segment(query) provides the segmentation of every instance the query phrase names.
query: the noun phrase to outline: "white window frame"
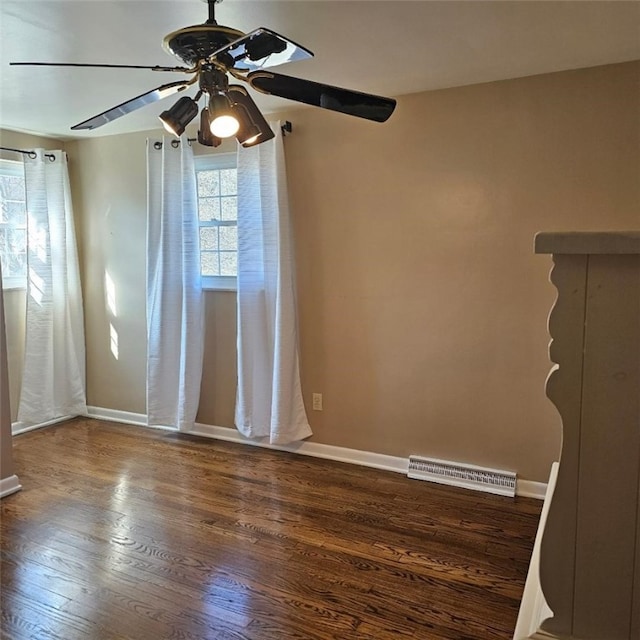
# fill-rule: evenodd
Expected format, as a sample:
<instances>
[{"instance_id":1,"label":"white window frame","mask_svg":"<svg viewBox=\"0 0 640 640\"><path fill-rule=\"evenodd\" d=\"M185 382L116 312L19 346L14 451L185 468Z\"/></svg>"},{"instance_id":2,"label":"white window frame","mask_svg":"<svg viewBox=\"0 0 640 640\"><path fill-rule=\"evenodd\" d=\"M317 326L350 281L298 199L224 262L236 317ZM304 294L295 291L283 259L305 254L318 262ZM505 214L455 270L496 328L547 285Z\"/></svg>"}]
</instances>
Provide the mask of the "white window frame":
<instances>
[{"instance_id":1,"label":"white window frame","mask_svg":"<svg viewBox=\"0 0 640 640\"><path fill-rule=\"evenodd\" d=\"M24 177L24 162L4 159L0 159L0 173L4 175ZM23 276L6 276L3 274L1 285L2 290L24 290L27 286L27 281L26 274ZM13 228L13 225L0 221L0 228ZM25 229L26 231L27 221L25 218Z\"/></svg>"},{"instance_id":2,"label":"white window frame","mask_svg":"<svg viewBox=\"0 0 640 640\"><path fill-rule=\"evenodd\" d=\"M196 172L207 170L237 168L237 155L234 151L230 153L218 153L195 156L194 160ZM237 276L201 276L202 288L205 290L212 290L237 291ZM199 220L199 233L201 228L209 226L215 226Z\"/></svg>"}]
</instances>

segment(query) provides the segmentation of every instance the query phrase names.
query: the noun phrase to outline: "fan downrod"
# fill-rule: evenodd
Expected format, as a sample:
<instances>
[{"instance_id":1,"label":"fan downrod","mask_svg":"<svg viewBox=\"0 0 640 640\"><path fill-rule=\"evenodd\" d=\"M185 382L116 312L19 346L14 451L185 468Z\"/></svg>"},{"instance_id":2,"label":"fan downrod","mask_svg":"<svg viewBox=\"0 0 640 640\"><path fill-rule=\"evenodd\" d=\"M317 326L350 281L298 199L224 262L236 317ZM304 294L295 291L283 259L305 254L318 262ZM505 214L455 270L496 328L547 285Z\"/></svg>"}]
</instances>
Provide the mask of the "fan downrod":
<instances>
[{"instance_id":1,"label":"fan downrod","mask_svg":"<svg viewBox=\"0 0 640 640\"><path fill-rule=\"evenodd\" d=\"M208 4L209 16L206 24L217 24L215 17L215 5L222 2L222 0L201 0Z\"/></svg>"},{"instance_id":2,"label":"fan downrod","mask_svg":"<svg viewBox=\"0 0 640 640\"><path fill-rule=\"evenodd\" d=\"M190 66L194 66L200 61L208 60L213 53L226 46L232 42L246 35L243 31L220 25L215 21L215 5L223 0L202 0L208 2L209 12L209 19L203 24L185 27L169 34L164 38L163 45L164 49Z\"/></svg>"}]
</instances>

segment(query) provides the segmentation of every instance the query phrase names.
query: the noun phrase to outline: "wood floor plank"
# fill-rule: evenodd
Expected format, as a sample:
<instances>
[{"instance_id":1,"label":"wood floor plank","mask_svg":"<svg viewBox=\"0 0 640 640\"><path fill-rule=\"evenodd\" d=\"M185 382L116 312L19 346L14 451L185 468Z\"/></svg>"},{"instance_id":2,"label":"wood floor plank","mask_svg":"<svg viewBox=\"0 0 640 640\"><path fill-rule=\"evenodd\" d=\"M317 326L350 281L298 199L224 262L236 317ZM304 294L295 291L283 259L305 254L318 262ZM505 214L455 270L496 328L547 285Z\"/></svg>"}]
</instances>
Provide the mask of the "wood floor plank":
<instances>
[{"instance_id":1,"label":"wood floor plank","mask_svg":"<svg viewBox=\"0 0 640 640\"><path fill-rule=\"evenodd\" d=\"M10 640L89 640L165 640L503 640L512 636L541 507L538 501L519 498L515 500L415 481L398 474L173 433L81 419L14 438L15 463L24 490L2 500L0 524L1 637Z\"/></svg>"}]
</instances>

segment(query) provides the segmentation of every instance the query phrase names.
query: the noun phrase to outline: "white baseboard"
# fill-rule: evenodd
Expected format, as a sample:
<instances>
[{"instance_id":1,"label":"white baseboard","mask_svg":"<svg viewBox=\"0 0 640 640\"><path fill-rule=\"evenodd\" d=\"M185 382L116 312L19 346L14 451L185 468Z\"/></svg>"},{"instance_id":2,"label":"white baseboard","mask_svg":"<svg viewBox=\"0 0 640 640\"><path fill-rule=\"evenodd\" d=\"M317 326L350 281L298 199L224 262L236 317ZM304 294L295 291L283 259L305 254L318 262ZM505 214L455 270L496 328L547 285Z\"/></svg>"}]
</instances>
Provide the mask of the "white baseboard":
<instances>
[{"instance_id":1,"label":"white baseboard","mask_svg":"<svg viewBox=\"0 0 640 640\"><path fill-rule=\"evenodd\" d=\"M547 492L547 483L538 482L526 480L517 479L516 484L516 496L534 498L540 500L544 500Z\"/></svg>"},{"instance_id":2,"label":"white baseboard","mask_svg":"<svg viewBox=\"0 0 640 640\"><path fill-rule=\"evenodd\" d=\"M193 430L182 432L193 435L234 442L276 450L285 451L373 468L407 474L409 461L405 458L336 446L304 441L287 445L273 445L263 440L250 440L241 435L236 429L196 423ZM148 427L146 415L91 406L87 410L87 416L98 419ZM516 496L530 497L544 500L547 484L524 480L517 480ZM177 429L155 425L151 428L165 429L175 431Z\"/></svg>"},{"instance_id":3,"label":"white baseboard","mask_svg":"<svg viewBox=\"0 0 640 640\"><path fill-rule=\"evenodd\" d=\"M69 416L63 416L41 423L36 424L34 425L24 426L23 423L19 422L12 423L12 435L18 435L46 427L51 426L71 419L75 416L67 415Z\"/></svg>"},{"instance_id":4,"label":"white baseboard","mask_svg":"<svg viewBox=\"0 0 640 640\"><path fill-rule=\"evenodd\" d=\"M246 444L271 449L296 453L384 470L398 472L406 474L408 469L408 459L370 452L323 444L303 441L287 445L274 445L262 440L251 440L244 437L235 429L207 425L196 423L194 429L186 433Z\"/></svg>"},{"instance_id":5,"label":"white baseboard","mask_svg":"<svg viewBox=\"0 0 640 640\"><path fill-rule=\"evenodd\" d=\"M102 420L142 426L147 426L147 418L146 414L142 414L91 406L87 406L87 417Z\"/></svg>"},{"instance_id":6,"label":"white baseboard","mask_svg":"<svg viewBox=\"0 0 640 640\"><path fill-rule=\"evenodd\" d=\"M16 492L20 490L22 487L16 474L11 476L0 480L0 498L3 498Z\"/></svg>"},{"instance_id":7,"label":"white baseboard","mask_svg":"<svg viewBox=\"0 0 640 640\"><path fill-rule=\"evenodd\" d=\"M558 469L558 463L554 462L552 467L542 510L522 599L513 640L523 640L527 638L537 638L548 637L539 635L539 630L543 621L553 615L544 597L541 586L539 572L541 543L551 502L557 479Z\"/></svg>"}]
</instances>

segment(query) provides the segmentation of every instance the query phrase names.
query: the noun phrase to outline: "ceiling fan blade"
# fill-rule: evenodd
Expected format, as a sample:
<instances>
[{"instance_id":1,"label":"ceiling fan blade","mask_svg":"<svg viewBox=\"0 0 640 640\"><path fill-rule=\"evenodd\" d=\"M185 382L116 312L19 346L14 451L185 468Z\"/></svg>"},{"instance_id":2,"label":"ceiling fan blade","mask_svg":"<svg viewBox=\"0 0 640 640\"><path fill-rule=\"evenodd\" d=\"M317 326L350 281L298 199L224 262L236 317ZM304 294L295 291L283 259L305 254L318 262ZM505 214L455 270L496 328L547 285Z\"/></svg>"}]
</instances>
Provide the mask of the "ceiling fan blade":
<instances>
[{"instance_id":1,"label":"ceiling fan blade","mask_svg":"<svg viewBox=\"0 0 640 640\"><path fill-rule=\"evenodd\" d=\"M136 69L146 69L154 71L181 72L192 72L193 70L186 67L176 66L172 67L135 65L105 64L81 63L62 63L40 62L11 62L9 66L44 66L67 67L111 68Z\"/></svg>"},{"instance_id":2,"label":"ceiling fan blade","mask_svg":"<svg viewBox=\"0 0 640 640\"><path fill-rule=\"evenodd\" d=\"M359 117L379 122L384 122L390 117L396 107L396 100L389 98L364 93L270 72L256 71L248 74L247 80L251 86L260 92Z\"/></svg>"},{"instance_id":3,"label":"ceiling fan blade","mask_svg":"<svg viewBox=\"0 0 640 640\"><path fill-rule=\"evenodd\" d=\"M89 119L71 127L72 130L92 130L142 107L174 94L187 88L191 83L188 81L180 81L163 85L116 106Z\"/></svg>"},{"instance_id":4,"label":"ceiling fan blade","mask_svg":"<svg viewBox=\"0 0 640 640\"><path fill-rule=\"evenodd\" d=\"M266 28L259 28L217 50L211 56L211 61L216 60L228 67L241 71L253 71L313 57L313 53L304 47Z\"/></svg>"}]
</instances>

